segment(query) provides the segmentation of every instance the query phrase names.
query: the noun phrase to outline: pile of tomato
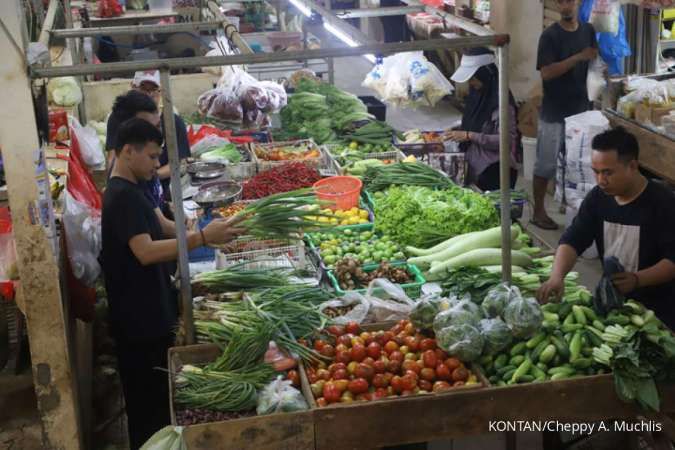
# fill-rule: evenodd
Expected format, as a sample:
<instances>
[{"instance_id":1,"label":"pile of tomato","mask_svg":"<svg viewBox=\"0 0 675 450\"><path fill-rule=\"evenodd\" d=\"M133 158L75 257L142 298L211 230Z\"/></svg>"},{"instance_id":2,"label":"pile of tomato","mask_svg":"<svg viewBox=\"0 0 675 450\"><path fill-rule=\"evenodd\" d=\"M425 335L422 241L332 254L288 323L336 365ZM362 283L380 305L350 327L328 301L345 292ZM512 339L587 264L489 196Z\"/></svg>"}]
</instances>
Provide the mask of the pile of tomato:
<instances>
[{"instance_id":1,"label":"pile of tomato","mask_svg":"<svg viewBox=\"0 0 675 450\"><path fill-rule=\"evenodd\" d=\"M371 332L363 331L357 323L350 323L344 326L331 326L326 329L325 337L314 341L314 349L331 361L307 368L307 376L318 407L333 403L376 400L381 398L413 395L444 391L455 387L479 384L476 376L460 361L437 347L435 338L422 335L408 320L402 320L390 329Z\"/></svg>"}]
</instances>

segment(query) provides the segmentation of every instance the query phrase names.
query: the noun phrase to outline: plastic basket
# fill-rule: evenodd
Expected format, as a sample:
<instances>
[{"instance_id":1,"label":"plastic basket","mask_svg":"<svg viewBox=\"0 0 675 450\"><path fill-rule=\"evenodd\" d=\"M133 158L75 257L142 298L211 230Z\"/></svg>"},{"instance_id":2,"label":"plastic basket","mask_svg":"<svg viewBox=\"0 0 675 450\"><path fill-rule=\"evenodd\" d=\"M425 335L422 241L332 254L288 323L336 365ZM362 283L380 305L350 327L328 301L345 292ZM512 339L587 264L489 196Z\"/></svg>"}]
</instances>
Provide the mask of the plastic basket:
<instances>
[{"instance_id":1,"label":"plastic basket","mask_svg":"<svg viewBox=\"0 0 675 450\"><path fill-rule=\"evenodd\" d=\"M375 208L375 202L373 194L369 191L363 189L362 193L365 203L373 212L374 214Z\"/></svg>"},{"instance_id":2,"label":"plastic basket","mask_svg":"<svg viewBox=\"0 0 675 450\"><path fill-rule=\"evenodd\" d=\"M236 264L250 262L252 267L259 269L285 267L305 267L307 263L305 247L303 240L263 240L244 236L216 249L215 254L217 269L226 268Z\"/></svg>"},{"instance_id":3,"label":"plastic basket","mask_svg":"<svg viewBox=\"0 0 675 450\"><path fill-rule=\"evenodd\" d=\"M244 145L245 146L238 146L239 149L247 153L249 157L249 161L235 164L226 164L225 173L233 180L238 182L245 181L256 175L257 171L257 164L253 155L253 153L248 146Z\"/></svg>"},{"instance_id":4,"label":"plastic basket","mask_svg":"<svg viewBox=\"0 0 675 450\"><path fill-rule=\"evenodd\" d=\"M347 176L334 176L319 181L314 184L313 188L319 200L330 202L335 206L328 206L334 209L349 209L358 205L362 184L361 180L355 177Z\"/></svg>"},{"instance_id":5,"label":"plastic basket","mask_svg":"<svg viewBox=\"0 0 675 450\"><path fill-rule=\"evenodd\" d=\"M394 261L391 265L399 268L403 267L407 269L408 272L414 276L414 282L400 285L408 297L412 299L417 299L421 297L421 293L422 287L426 282L419 269L414 265L402 262L398 263ZM335 276L333 271L329 269L327 276L331 284L338 296L343 296L348 292L341 289ZM362 267L365 272L370 272L377 269L379 265L375 264ZM382 294L384 290L377 288L371 292L376 296ZM350 292L356 292L364 294L367 292L367 288L351 290Z\"/></svg>"},{"instance_id":6,"label":"plastic basket","mask_svg":"<svg viewBox=\"0 0 675 450\"><path fill-rule=\"evenodd\" d=\"M275 142L266 144L256 143L252 143L251 147L254 159L256 163L258 172L265 171L288 163L297 162L303 163L318 170L325 164L325 156L318 145L311 139ZM258 156L259 153L265 153L270 152L280 147L297 146L306 146L315 149L320 152L320 156L313 158L300 159L280 161L274 161L266 160Z\"/></svg>"}]
</instances>

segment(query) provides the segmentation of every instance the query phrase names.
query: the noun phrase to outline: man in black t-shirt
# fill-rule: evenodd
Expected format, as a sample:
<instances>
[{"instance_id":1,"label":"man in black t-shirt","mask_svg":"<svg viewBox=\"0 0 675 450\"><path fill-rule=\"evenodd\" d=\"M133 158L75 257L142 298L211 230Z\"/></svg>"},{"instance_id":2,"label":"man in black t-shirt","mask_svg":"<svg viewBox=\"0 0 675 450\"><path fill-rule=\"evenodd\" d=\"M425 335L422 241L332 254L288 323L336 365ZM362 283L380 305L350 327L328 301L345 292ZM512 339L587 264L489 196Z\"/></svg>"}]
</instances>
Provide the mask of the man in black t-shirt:
<instances>
[{"instance_id":1,"label":"man in black t-shirt","mask_svg":"<svg viewBox=\"0 0 675 450\"><path fill-rule=\"evenodd\" d=\"M671 329L675 329L675 193L662 185L647 179L640 173L638 162L639 149L636 137L619 127L596 136L592 143L592 166L598 184L585 198L574 221L562 236L556 255L550 279L542 285L538 295L539 301L547 301L551 296L559 298L563 295L565 275L572 269L578 256L595 242L601 257L615 256L626 271L615 275L611 278L615 287L629 298L634 298L654 310L657 316Z\"/></svg>"},{"instance_id":2,"label":"man in black t-shirt","mask_svg":"<svg viewBox=\"0 0 675 450\"><path fill-rule=\"evenodd\" d=\"M117 134L116 159L104 196L102 215L102 260L109 307L109 319L116 346L119 370L125 399L131 450L137 449L155 432L169 423L168 385L166 373L155 369L167 366L167 351L174 341L178 313L177 300L166 264L177 259L177 239L165 239L169 232L160 221L151 202L145 194L141 183L154 177L160 165L162 134L156 126L141 118L132 118L122 123ZM188 233L187 242L190 250L209 243L227 243L242 232L233 221L215 220L202 230Z\"/></svg>"},{"instance_id":3,"label":"man in black t-shirt","mask_svg":"<svg viewBox=\"0 0 675 450\"><path fill-rule=\"evenodd\" d=\"M555 178L558 155L564 152L565 136L564 119L590 109L586 84L589 62L597 57L596 33L589 23L580 23L577 18L578 0L556 0L562 19L547 28L540 37L537 62L537 68L541 73L544 94L538 129L537 146L533 182L534 205L533 224L544 229L557 229L558 225L546 213L544 201L548 184L551 179Z\"/></svg>"}]
</instances>

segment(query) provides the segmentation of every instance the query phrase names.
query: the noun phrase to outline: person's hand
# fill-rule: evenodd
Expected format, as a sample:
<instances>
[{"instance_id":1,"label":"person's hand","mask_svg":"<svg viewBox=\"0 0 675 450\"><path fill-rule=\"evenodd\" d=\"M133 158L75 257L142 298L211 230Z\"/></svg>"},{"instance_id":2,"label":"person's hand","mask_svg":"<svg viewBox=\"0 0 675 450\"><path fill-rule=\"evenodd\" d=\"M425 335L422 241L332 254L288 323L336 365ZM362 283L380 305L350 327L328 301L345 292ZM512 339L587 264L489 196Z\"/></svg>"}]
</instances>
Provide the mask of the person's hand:
<instances>
[{"instance_id":1,"label":"person's hand","mask_svg":"<svg viewBox=\"0 0 675 450\"><path fill-rule=\"evenodd\" d=\"M598 52L597 48L589 47L587 47L579 53L578 54L581 61L591 61L598 57Z\"/></svg>"},{"instance_id":2,"label":"person's hand","mask_svg":"<svg viewBox=\"0 0 675 450\"><path fill-rule=\"evenodd\" d=\"M630 272L620 272L622 273L617 273L611 276L611 280L614 286L619 292L623 294L627 294L634 291L638 286L638 277L636 273Z\"/></svg>"},{"instance_id":3,"label":"person's hand","mask_svg":"<svg viewBox=\"0 0 675 450\"><path fill-rule=\"evenodd\" d=\"M202 231L207 244L224 244L233 240L245 232L245 229L241 227L237 227L237 224L243 220L243 216L237 216L226 219L213 219Z\"/></svg>"},{"instance_id":4,"label":"person's hand","mask_svg":"<svg viewBox=\"0 0 675 450\"><path fill-rule=\"evenodd\" d=\"M453 130L455 131L447 131L444 136L446 138L455 142L466 142L470 140L470 133L465 131L457 130Z\"/></svg>"},{"instance_id":5,"label":"person's hand","mask_svg":"<svg viewBox=\"0 0 675 450\"><path fill-rule=\"evenodd\" d=\"M553 297L555 301L559 301L562 297L564 293L564 280L556 277L550 277L549 280L542 284L538 291L536 296L538 301L541 303L548 303L551 297Z\"/></svg>"}]
</instances>

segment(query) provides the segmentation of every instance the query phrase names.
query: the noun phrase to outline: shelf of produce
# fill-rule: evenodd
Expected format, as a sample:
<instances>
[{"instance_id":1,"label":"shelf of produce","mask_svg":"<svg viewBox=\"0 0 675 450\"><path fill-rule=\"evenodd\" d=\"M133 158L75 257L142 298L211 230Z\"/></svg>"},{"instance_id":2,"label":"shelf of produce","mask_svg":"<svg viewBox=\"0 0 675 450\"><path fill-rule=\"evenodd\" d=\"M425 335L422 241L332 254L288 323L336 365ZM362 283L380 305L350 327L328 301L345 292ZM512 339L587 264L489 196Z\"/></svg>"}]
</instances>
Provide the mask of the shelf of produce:
<instances>
[{"instance_id":1,"label":"shelf of produce","mask_svg":"<svg viewBox=\"0 0 675 450\"><path fill-rule=\"evenodd\" d=\"M664 134L649 128L631 119L626 118L615 111L609 110L604 110L605 114L613 127L622 126L637 137L640 148L639 164L646 169L671 183L675 183L675 139L671 138Z\"/></svg>"},{"instance_id":2,"label":"shelf of produce","mask_svg":"<svg viewBox=\"0 0 675 450\"><path fill-rule=\"evenodd\" d=\"M264 416L254 416L217 422L186 426L183 431L184 441L188 449L206 449L221 448L223 443L227 443L228 448L254 448L260 450L293 449L303 450L314 449L314 434L313 411L307 410L298 412L273 414ZM184 364L201 364L212 361L218 357L221 352L218 346L211 344L198 345L170 348L168 354L169 367L170 407L172 424L176 425L176 410L174 406L173 394L175 387L173 374Z\"/></svg>"},{"instance_id":3,"label":"shelf of produce","mask_svg":"<svg viewBox=\"0 0 675 450\"><path fill-rule=\"evenodd\" d=\"M618 419L634 421L638 415L645 415L636 406L622 402L617 396L611 374L573 379L500 387L491 387L480 389L454 390L444 394L413 396L397 399L355 403L341 406L314 409L316 449L371 449L410 443L424 442L490 433L489 421L535 421L556 420L568 423ZM675 384L660 386L663 413L671 415L675 412Z\"/></svg>"}]
</instances>

